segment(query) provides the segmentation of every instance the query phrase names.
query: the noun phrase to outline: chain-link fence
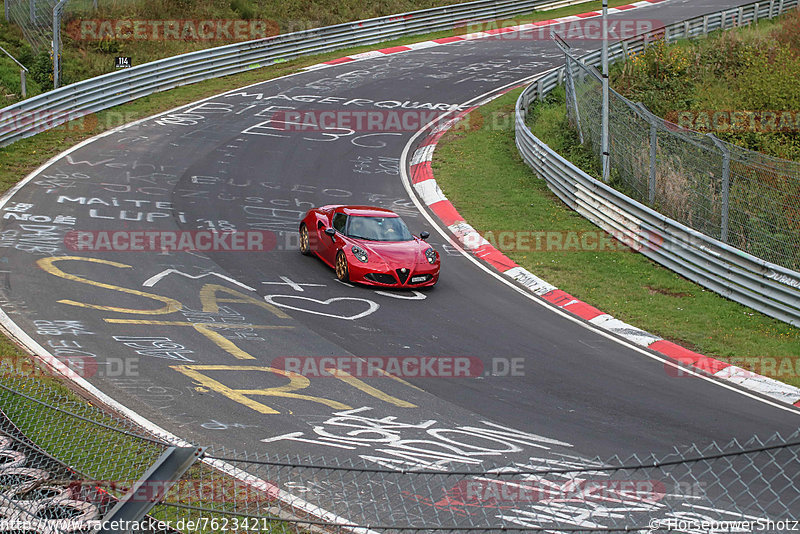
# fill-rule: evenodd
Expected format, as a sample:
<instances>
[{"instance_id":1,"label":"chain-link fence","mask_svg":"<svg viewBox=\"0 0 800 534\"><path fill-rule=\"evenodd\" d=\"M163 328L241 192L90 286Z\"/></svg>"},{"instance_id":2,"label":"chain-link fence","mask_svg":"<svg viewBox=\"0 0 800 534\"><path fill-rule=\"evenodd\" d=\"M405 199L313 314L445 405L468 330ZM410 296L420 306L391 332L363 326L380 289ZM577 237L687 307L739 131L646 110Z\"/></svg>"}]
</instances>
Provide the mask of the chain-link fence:
<instances>
[{"instance_id":1,"label":"chain-link fence","mask_svg":"<svg viewBox=\"0 0 800 534\"><path fill-rule=\"evenodd\" d=\"M654 115L611 89L609 110L610 156L612 176L629 196L668 217L694 229L762 259L795 270L800 269L800 163L772 157L725 142L715 137L688 130ZM581 137L599 157L601 144L602 78L596 69L584 65L567 54L567 111L571 123L579 129Z\"/></svg>"},{"instance_id":2,"label":"chain-link fence","mask_svg":"<svg viewBox=\"0 0 800 534\"><path fill-rule=\"evenodd\" d=\"M6 20L18 25L21 29L25 38L37 52L52 49L53 31L53 9L60 2L56 0L4 0L4 5ZM98 6L98 0L70 0L67 5L71 15L90 13L96 10ZM123 0L113 0L119 2Z\"/></svg>"},{"instance_id":3,"label":"chain-link fence","mask_svg":"<svg viewBox=\"0 0 800 534\"><path fill-rule=\"evenodd\" d=\"M87 403L51 379L7 374L0 381L0 489L0 532L55 533L94 532L122 498L138 487L130 500L154 503L142 532L357 532L361 533L416 532L582 531L685 532L790 532L800 517L800 432L790 436L678 448L665 457L635 455L603 461L537 449L534 459L509 465L459 465L446 450L409 449L406 454L419 460L419 468L399 470L358 459L279 457L211 448L168 491L164 481L153 477L134 487L170 445L166 437L150 434L95 404ZM356 414L337 414L343 433L340 438L356 443L375 439L376 432L389 441L398 427L397 421L380 428Z\"/></svg>"}]
</instances>

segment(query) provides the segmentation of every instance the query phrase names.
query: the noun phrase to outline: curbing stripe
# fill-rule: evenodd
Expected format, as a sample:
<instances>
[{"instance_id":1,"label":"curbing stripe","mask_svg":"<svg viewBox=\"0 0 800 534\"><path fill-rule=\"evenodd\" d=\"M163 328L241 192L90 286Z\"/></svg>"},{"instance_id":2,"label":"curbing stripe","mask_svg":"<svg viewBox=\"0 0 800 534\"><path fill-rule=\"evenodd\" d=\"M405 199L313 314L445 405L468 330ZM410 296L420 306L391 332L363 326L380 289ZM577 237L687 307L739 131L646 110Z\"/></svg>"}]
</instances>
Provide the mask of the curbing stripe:
<instances>
[{"instance_id":1,"label":"curbing stripe","mask_svg":"<svg viewBox=\"0 0 800 534\"><path fill-rule=\"evenodd\" d=\"M462 220L461 216L450 202L449 200L444 200L428 205L431 209L442 221L448 227Z\"/></svg>"},{"instance_id":2,"label":"curbing stripe","mask_svg":"<svg viewBox=\"0 0 800 534\"><path fill-rule=\"evenodd\" d=\"M440 201L447 200L435 180L429 179L413 185L417 193L427 205L435 203Z\"/></svg>"},{"instance_id":3,"label":"curbing stripe","mask_svg":"<svg viewBox=\"0 0 800 534\"><path fill-rule=\"evenodd\" d=\"M377 51L384 54L390 54L407 51L411 50L412 49L407 46L394 46L396 47L392 47L381 49Z\"/></svg>"},{"instance_id":4,"label":"curbing stripe","mask_svg":"<svg viewBox=\"0 0 800 534\"><path fill-rule=\"evenodd\" d=\"M436 145L432 144L433 145L427 145L416 150L413 155L410 162L411 166L424 162L430 162L432 159L432 155Z\"/></svg>"},{"instance_id":5,"label":"curbing stripe","mask_svg":"<svg viewBox=\"0 0 800 534\"><path fill-rule=\"evenodd\" d=\"M310 70L326 66L340 64L363 59L367 59L381 56L426 48L463 41L488 38L507 33L526 30L535 27L546 26L601 16L601 12L593 11L575 15L524 24L493 29L482 32L469 33L465 35L440 38L428 41L386 48L352 55L328 61L305 69ZM665 0L643 0L639 2L608 9L608 13L613 14L623 11L651 5Z\"/></svg>"},{"instance_id":6,"label":"curbing stripe","mask_svg":"<svg viewBox=\"0 0 800 534\"><path fill-rule=\"evenodd\" d=\"M417 165L411 168L412 184L417 184L428 180L432 180L433 178L432 170L430 162L425 162Z\"/></svg>"},{"instance_id":7,"label":"curbing stripe","mask_svg":"<svg viewBox=\"0 0 800 534\"><path fill-rule=\"evenodd\" d=\"M703 371L721 380L729 382L787 404L800 407L800 388L795 387L739 368L730 364L690 350L617 319L557 288L521 267L493 246L467 223L437 185L430 162L438 142L446 131L461 120L464 116L481 105L510 91L512 87L477 104L464 111L459 112L456 117L433 129L420 143L411 160L410 173L413 186L420 198L448 228L460 243L478 258L484 261L507 277L520 283L530 291L558 307L638 345L656 351L697 370ZM644 0L623 8L627 9L659 2L664 0ZM670 367L669 371L681 376L680 371Z\"/></svg>"}]
</instances>

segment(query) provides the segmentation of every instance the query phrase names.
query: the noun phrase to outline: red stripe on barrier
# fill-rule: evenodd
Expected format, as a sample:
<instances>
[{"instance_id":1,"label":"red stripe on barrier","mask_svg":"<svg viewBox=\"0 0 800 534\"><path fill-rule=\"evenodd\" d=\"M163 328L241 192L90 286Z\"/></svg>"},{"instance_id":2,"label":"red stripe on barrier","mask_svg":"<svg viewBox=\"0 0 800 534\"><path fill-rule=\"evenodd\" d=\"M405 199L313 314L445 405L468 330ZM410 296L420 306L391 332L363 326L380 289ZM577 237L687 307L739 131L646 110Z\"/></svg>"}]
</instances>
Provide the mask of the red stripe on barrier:
<instances>
[{"instance_id":1,"label":"red stripe on barrier","mask_svg":"<svg viewBox=\"0 0 800 534\"><path fill-rule=\"evenodd\" d=\"M504 272L519 265L503 254L490 244L486 244L474 250L474 254L481 259L485 260L499 271Z\"/></svg>"},{"instance_id":2,"label":"red stripe on barrier","mask_svg":"<svg viewBox=\"0 0 800 534\"><path fill-rule=\"evenodd\" d=\"M549 20L534 22L533 25L536 26L543 26L547 25L556 24L558 23L558 21L553 19L549 19Z\"/></svg>"},{"instance_id":3,"label":"red stripe on barrier","mask_svg":"<svg viewBox=\"0 0 800 534\"><path fill-rule=\"evenodd\" d=\"M427 180L434 179L430 162L424 162L411 166L410 170L411 174L412 184L416 184Z\"/></svg>"},{"instance_id":4,"label":"red stripe on barrier","mask_svg":"<svg viewBox=\"0 0 800 534\"><path fill-rule=\"evenodd\" d=\"M625 5L623 6L619 6L614 9L621 10L635 9L636 6L630 5L629 5Z\"/></svg>"},{"instance_id":5,"label":"red stripe on barrier","mask_svg":"<svg viewBox=\"0 0 800 534\"><path fill-rule=\"evenodd\" d=\"M798 400L798 401L794 403L794 406L800 407L800 400Z\"/></svg>"},{"instance_id":6,"label":"red stripe on barrier","mask_svg":"<svg viewBox=\"0 0 800 534\"><path fill-rule=\"evenodd\" d=\"M601 13L597 12L586 12L588 13L584 13L573 15L580 18L586 18L593 17L601 15Z\"/></svg>"},{"instance_id":7,"label":"red stripe on barrier","mask_svg":"<svg viewBox=\"0 0 800 534\"><path fill-rule=\"evenodd\" d=\"M439 217L446 226L450 226L458 222L463 222L463 219L449 200L441 200L430 205L431 210Z\"/></svg>"},{"instance_id":8,"label":"red stripe on barrier","mask_svg":"<svg viewBox=\"0 0 800 534\"><path fill-rule=\"evenodd\" d=\"M343 57L337 59L324 62L325 64L332 65L340 64L352 61L354 61L354 59L350 57Z\"/></svg>"},{"instance_id":9,"label":"red stripe on barrier","mask_svg":"<svg viewBox=\"0 0 800 534\"><path fill-rule=\"evenodd\" d=\"M465 38L461 36L454 36L452 37L451 37L435 39L432 41L441 44L445 44L457 41L461 41Z\"/></svg>"},{"instance_id":10,"label":"red stripe on barrier","mask_svg":"<svg viewBox=\"0 0 800 534\"><path fill-rule=\"evenodd\" d=\"M406 46L394 46L396 47L392 47L381 49L378 50L378 51L385 54L391 54L410 50L412 49Z\"/></svg>"}]
</instances>

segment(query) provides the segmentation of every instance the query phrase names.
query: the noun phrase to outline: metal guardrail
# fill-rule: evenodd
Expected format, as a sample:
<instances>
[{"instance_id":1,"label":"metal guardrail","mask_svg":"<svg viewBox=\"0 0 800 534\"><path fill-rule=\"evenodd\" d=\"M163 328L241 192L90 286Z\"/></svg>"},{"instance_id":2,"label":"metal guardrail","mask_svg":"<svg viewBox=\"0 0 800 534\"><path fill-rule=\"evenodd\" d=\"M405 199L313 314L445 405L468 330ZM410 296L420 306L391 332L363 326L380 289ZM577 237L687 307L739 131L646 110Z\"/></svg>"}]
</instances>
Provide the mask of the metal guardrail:
<instances>
[{"instance_id":1,"label":"metal guardrail","mask_svg":"<svg viewBox=\"0 0 800 534\"><path fill-rule=\"evenodd\" d=\"M566 204L601 228L634 247L647 257L689 279L730 299L795 326L800 326L800 273L763 260L703 234L660 214L585 173L535 137L525 123L529 107L534 100L543 98L563 81L565 72L563 67L540 78L524 90L516 104L515 122L517 147L524 161L547 182L550 189ZM777 15L800 6L800 0L757 2L680 22L610 46L609 57L613 61L643 51L648 44L660 39L669 41L700 36L719 29L725 29ZM600 65L600 50L580 57L584 64L595 66Z\"/></svg>"},{"instance_id":2,"label":"metal guardrail","mask_svg":"<svg viewBox=\"0 0 800 534\"><path fill-rule=\"evenodd\" d=\"M209 79L237 73L278 63L305 55L316 54L358 45L367 45L400 37L454 28L459 25L533 12L539 6L547 5L552 0L479 0L477 1L330 26L197 51L167 58L82 81L39 95L0 110L0 146L4 146L26 137L89 113L100 111L150 94Z\"/></svg>"}]
</instances>

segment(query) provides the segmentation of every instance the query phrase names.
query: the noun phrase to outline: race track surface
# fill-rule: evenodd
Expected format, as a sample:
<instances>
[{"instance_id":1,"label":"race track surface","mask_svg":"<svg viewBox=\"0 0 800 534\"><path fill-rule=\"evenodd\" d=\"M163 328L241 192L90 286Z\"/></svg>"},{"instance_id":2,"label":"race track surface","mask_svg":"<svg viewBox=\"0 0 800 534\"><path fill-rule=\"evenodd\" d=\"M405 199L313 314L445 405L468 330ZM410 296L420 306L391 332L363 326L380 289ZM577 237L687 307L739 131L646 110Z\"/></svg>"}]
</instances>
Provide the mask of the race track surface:
<instances>
[{"instance_id":1,"label":"race track surface","mask_svg":"<svg viewBox=\"0 0 800 534\"><path fill-rule=\"evenodd\" d=\"M795 431L798 412L704 379L674 376L665 364L645 351L564 317L476 267L429 226L408 197L400 176L401 154L417 130L385 131L308 130L275 125L289 111L407 110L439 114L563 63L563 56L550 41L506 38L466 41L308 71L220 95L97 138L52 163L13 194L4 207L0 240L7 263L1 264L3 311L40 344L58 357L98 362L90 383L172 433L191 441L265 453L345 459L365 456L381 466L418 467L424 461L398 439L422 439L428 447L455 455L432 462L437 468L480 467L560 453L588 457L671 451L675 446ZM416 234L426 229L443 258L440 283L430 291L386 292L341 284L321 261L297 253L297 223L309 207L337 203L378 205L398 211ZM71 231L199 230L211 228L274 232L276 247L266 252L153 252L69 250ZM483 363L482 376L463 378L311 377L291 380L273 369L277 357L358 356L470 357ZM626 18L655 19L668 23L744 2L668 1L625 14ZM581 51L597 47L599 42L571 43Z\"/></svg>"}]
</instances>

